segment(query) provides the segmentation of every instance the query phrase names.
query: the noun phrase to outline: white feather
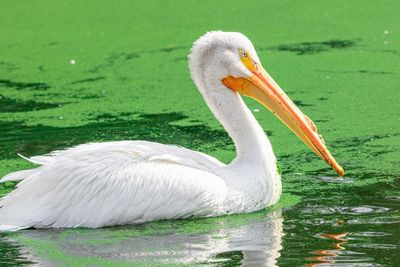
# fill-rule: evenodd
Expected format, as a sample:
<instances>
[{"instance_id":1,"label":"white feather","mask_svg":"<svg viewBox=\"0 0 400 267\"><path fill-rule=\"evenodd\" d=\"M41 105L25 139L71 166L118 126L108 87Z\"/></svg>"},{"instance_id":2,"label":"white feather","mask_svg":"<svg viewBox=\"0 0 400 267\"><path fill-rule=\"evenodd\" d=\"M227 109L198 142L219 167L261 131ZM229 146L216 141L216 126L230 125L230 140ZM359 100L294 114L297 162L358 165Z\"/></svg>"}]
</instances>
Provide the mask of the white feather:
<instances>
[{"instance_id":1,"label":"white feather","mask_svg":"<svg viewBox=\"0 0 400 267\"><path fill-rule=\"evenodd\" d=\"M28 227L19 226L7 225L0 225L0 232L12 232L28 228Z\"/></svg>"},{"instance_id":2,"label":"white feather","mask_svg":"<svg viewBox=\"0 0 400 267\"><path fill-rule=\"evenodd\" d=\"M39 170L37 169L31 169L27 170L23 170L11 173L4 176L0 181L1 182L12 181L16 181L25 179L33 176L37 174L38 174Z\"/></svg>"},{"instance_id":3,"label":"white feather","mask_svg":"<svg viewBox=\"0 0 400 267\"><path fill-rule=\"evenodd\" d=\"M212 215L217 215L222 212L220 205L226 194L226 186L222 180L209 171L222 164L211 160L200 153L177 147L148 142L134 141L124 141L120 142L98 143L78 146L64 151L53 153L51 164L46 164L35 170L37 174L26 178L18 184L17 188L0 201L0 224L5 225L12 225L36 227L95 227L124 224L160 219L182 218L191 216ZM191 190L190 202L188 201L186 188ZM170 174L174 174L176 179L171 179Z\"/></svg>"}]
</instances>

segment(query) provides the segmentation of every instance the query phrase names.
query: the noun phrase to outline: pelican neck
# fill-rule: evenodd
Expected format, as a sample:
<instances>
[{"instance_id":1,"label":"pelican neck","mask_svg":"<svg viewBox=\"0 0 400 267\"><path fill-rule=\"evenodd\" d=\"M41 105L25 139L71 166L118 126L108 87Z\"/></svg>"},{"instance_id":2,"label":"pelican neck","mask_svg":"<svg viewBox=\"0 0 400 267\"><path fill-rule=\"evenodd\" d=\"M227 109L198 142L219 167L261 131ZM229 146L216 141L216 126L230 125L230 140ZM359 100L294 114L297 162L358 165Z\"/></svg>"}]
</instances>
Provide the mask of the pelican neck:
<instances>
[{"instance_id":1,"label":"pelican neck","mask_svg":"<svg viewBox=\"0 0 400 267\"><path fill-rule=\"evenodd\" d=\"M264 131L239 94L226 87L222 84L221 80L206 84L213 88L204 92L203 94L206 102L212 112L228 134L234 143L237 155L234 162L250 162L271 160L275 161L275 157L273 153L271 145Z\"/></svg>"}]
</instances>

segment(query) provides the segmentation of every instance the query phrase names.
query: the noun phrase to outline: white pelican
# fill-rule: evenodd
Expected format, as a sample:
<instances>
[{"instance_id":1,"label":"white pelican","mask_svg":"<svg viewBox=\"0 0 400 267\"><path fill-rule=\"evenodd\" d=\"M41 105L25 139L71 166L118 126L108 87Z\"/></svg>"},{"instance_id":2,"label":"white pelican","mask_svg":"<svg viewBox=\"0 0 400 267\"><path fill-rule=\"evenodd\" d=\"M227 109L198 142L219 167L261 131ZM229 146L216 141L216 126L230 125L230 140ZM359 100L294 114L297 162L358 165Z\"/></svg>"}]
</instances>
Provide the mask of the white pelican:
<instances>
[{"instance_id":1,"label":"white pelican","mask_svg":"<svg viewBox=\"0 0 400 267\"><path fill-rule=\"evenodd\" d=\"M281 180L276 168L276 160L270 143L263 130L243 101L240 94L254 98L270 110L319 156L334 168L340 176L345 173L328 151L313 122L299 110L263 68L251 42L242 33L214 31L205 34L194 43L189 56L189 67L192 78L210 109L232 138L236 148L237 156L230 164L226 165L206 154L175 146L143 141L126 141L86 144L40 156L30 157L29 161L41 165L37 168L10 173L1 181L22 180L13 191L0 200L0 230L13 230L32 227L37 228L85 227L93 228L138 223L166 219L215 216L256 211L276 203L281 193Z\"/></svg>"}]
</instances>

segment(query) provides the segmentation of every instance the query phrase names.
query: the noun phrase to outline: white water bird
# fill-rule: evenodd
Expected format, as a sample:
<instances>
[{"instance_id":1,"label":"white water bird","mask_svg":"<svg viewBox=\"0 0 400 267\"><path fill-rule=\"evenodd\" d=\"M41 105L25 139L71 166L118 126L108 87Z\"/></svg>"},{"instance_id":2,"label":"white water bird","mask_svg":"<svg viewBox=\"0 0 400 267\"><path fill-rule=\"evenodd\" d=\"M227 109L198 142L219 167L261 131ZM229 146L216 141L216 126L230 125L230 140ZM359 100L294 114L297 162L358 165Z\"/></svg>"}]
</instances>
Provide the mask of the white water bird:
<instances>
[{"instance_id":1,"label":"white water bird","mask_svg":"<svg viewBox=\"0 0 400 267\"><path fill-rule=\"evenodd\" d=\"M206 154L175 146L143 141L126 141L86 144L40 156L30 157L29 161L41 165L36 168L12 173L5 176L1 181L22 180L13 191L0 200L0 230L12 230L24 228L101 227L146 222L155 220L213 216L250 212L262 209L277 202L281 193L281 179L276 167L276 160L270 143L263 130L243 101L240 94L254 98L268 108L320 157L326 161L343 177L343 170L330 154L311 120L300 111L266 72L262 66L251 42L241 33L215 31L207 33L195 42L188 57L191 76L210 109L231 137L236 147L237 156L230 164L226 165Z\"/></svg>"}]
</instances>

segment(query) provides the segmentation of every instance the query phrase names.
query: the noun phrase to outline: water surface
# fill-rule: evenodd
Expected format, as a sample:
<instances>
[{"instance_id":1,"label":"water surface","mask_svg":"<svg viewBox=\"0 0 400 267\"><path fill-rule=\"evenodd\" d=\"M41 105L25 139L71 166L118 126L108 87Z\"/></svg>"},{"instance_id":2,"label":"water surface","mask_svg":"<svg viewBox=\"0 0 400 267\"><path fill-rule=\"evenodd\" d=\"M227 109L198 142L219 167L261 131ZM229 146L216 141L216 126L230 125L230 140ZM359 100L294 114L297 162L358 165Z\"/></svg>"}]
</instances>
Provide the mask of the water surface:
<instances>
[{"instance_id":1,"label":"water surface","mask_svg":"<svg viewBox=\"0 0 400 267\"><path fill-rule=\"evenodd\" d=\"M275 206L255 213L206 219L167 221L102 229L27 230L15 233L0 235L0 265L5 266L43 265L48 266L118 266L147 265L286 266L399 266L400 206L399 180L400 166L400 87L400 29L399 4L396 0L367 3L363 1L232 1L228 4L211 1L183 1L167 4L162 1L87 1L80 3L55 3L47 1L0 3L0 175L33 166L18 157L16 153L31 156L87 142L138 139L177 144L210 154L227 163L235 156L232 142L207 109L189 76L186 59L191 43L203 33L212 29L243 32L254 42L264 66L300 108L315 121L330 149L346 171L346 177L341 179L265 109L251 99L246 102L260 122L271 140L282 170L283 194L281 201ZM0 184L0 194L4 195L15 187L15 183Z\"/></svg>"}]
</instances>

